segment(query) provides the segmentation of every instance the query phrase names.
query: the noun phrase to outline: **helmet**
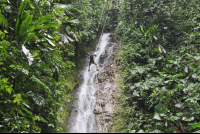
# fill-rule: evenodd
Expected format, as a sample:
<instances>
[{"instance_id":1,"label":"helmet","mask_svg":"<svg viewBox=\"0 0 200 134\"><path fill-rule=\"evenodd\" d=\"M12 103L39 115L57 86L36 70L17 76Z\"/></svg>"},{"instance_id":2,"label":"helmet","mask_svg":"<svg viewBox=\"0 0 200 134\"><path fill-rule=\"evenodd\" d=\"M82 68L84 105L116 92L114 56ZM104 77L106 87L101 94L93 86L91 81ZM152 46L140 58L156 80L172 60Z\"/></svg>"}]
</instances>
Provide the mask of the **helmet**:
<instances>
[{"instance_id":1,"label":"helmet","mask_svg":"<svg viewBox=\"0 0 200 134\"><path fill-rule=\"evenodd\" d=\"M95 55L96 55L96 53L92 54Z\"/></svg>"}]
</instances>

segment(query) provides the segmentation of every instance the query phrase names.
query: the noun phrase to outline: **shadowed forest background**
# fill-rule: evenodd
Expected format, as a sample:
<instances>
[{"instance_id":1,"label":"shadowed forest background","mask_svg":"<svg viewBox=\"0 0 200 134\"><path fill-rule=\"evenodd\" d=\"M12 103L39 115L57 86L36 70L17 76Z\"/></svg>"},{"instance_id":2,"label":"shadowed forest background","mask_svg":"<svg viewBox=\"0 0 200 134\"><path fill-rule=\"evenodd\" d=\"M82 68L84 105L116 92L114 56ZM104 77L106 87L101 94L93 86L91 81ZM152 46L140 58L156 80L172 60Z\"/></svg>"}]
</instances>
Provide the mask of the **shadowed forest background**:
<instances>
[{"instance_id":1,"label":"shadowed forest background","mask_svg":"<svg viewBox=\"0 0 200 134\"><path fill-rule=\"evenodd\" d=\"M119 9L118 22L115 29L111 28L113 23L112 16L108 17L106 11L112 8L111 0L34 0L0 0L0 132L9 133L24 133L28 132L37 133L51 133L66 132L67 119L69 112L69 106L73 99L74 90L80 82L78 75L78 70L82 68L86 54L94 49L102 32L110 32L114 33L114 41L122 44L115 62L119 68L122 79L121 85L123 92L123 98L120 100L123 107L123 112L119 115L122 120L113 125L119 125L115 132L158 132L173 133L200 132L200 89L200 73L199 69L200 65L200 57L199 53L200 41L200 0L194 0L116 0L116 8Z\"/></svg>"}]
</instances>

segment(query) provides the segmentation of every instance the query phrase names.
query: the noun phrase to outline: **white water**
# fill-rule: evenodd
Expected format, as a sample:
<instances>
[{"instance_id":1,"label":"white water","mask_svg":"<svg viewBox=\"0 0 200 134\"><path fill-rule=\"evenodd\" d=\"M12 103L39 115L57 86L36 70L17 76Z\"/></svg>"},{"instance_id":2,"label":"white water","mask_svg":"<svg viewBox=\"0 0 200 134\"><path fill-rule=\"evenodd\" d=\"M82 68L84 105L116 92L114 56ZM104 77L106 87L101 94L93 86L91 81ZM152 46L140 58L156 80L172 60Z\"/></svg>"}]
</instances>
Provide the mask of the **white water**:
<instances>
[{"instance_id":1,"label":"white water","mask_svg":"<svg viewBox=\"0 0 200 134\"><path fill-rule=\"evenodd\" d=\"M88 63L86 67L85 67L83 72L84 80L83 84L79 87L80 89L80 91L78 95L78 99L79 101L77 103L78 106L77 113L76 117L73 117L74 123L68 130L69 133L89 133L93 132L98 129L95 122L94 117L95 116L93 113L95 103L96 100L94 95L97 90L98 90L97 87L94 86L94 78L97 77L98 71L96 71L96 67L93 63L90 67L90 72L88 72ZM100 39L99 43L97 44L96 51L97 55L95 59L95 61L99 66L99 58L102 52L105 51L106 46L108 43L109 37L109 33L104 33ZM101 71L102 67L98 66L99 71Z\"/></svg>"}]
</instances>

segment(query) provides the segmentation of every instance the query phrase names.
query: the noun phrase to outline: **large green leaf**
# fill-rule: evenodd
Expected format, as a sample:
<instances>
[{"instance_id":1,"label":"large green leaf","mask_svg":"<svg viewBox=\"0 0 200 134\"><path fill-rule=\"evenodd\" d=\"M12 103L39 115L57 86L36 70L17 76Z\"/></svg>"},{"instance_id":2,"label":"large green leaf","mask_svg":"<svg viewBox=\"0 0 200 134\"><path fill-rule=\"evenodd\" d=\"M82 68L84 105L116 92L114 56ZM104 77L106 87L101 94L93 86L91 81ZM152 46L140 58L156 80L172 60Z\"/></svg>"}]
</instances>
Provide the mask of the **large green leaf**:
<instances>
[{"instance_id":1,"label":"large green leaf","mask_svg":"<svg viewBox=\"0 0 200 134\"><path fill-rule=\"evenodd\" d=\"M183 117L182 120L186 121L190 121L194 120L194 117L188 117L190 118L186 117Z\"/></svg>"},{"instance_id":2,"label":"large green leaf","mask_svg":"<svg viewBox=\"0 0 200 134\"><path fill-rule=\"evenodd\" d=\"M155 111L158 113L167 113L168 111L167 107L166 106L162 104L159 104L155 106Z\"/></svg>"},{"instance_id":3,"label":"large green leaf","mask_svg":"<svg viewBox=\"0 0 200 134\"><path fill-rule=\"evenodd\" d=\"M27 95L32 97L32 98L36 104L41 106L42 105L45 103L45 99L40 95L36 93L33 93L32 91L29 91L28 93L27 91Z\"/></svg>"},{"instance_id":4,"label":"large green leaf","mask_svg":"<svg viewBox=\"0 0 200 134\"><path fill-rule=\"evenodd\" d=\"M152 118L156 120L161 120L161 119L158 113L155 113L154 117Z\"/></svg>"},{"instance_id":5,"label":"large green leaf","mask_svg":"<svg viewBox=\"0 0 200 134\"><path fill-rule=\"evenodd\" d=\"M193 129L199 127L200 127L200 122L198 123L194 123L191 125L191 129L192 127Z\"/></svg>"}]
</instances>

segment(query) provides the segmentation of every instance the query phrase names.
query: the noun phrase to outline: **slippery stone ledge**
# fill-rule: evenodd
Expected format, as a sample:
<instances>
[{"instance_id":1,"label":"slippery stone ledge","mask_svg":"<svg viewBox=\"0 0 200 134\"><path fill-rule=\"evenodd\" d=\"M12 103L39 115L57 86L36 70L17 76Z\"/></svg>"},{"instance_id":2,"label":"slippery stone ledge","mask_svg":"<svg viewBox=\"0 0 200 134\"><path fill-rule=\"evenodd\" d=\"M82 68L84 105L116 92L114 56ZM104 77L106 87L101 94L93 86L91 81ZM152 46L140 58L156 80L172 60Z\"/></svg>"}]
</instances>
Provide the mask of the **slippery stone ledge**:
<instances>
[{"instance_id":1,"label":"slippery stone ledge","mask_svg":"<svg viewBox=\"0 0 200 134\"><path fill-rule=\"evenodd\" d=\"M95 104L93 113L95 114L96 122L98 128L98 132L107 132L108 134L108 128L111 128L113 125L113 120L115 105L115 98L117 98L115 92L116 88L118 87L118 83L117 82L120 76L117 72L116 69L117 68L114 63L114 60L117 53L117 49L122 45L113 42L109 42L109 44L107 45L105 50L101 55L99 60L101 65L99 66L103 66L103 67L102 71L99 72L98 77L96 80L96 85L99 89L95 94L96 100L96 104ZM113 53L108 53L111 52Z\"/></svg>"}]
</instances>

